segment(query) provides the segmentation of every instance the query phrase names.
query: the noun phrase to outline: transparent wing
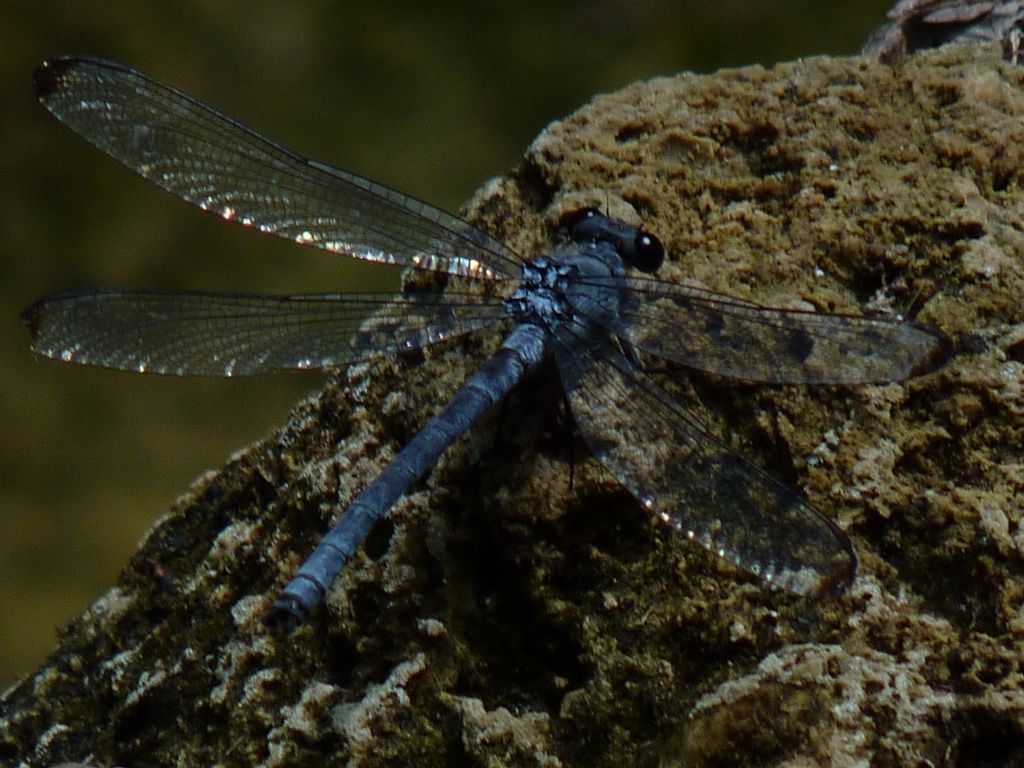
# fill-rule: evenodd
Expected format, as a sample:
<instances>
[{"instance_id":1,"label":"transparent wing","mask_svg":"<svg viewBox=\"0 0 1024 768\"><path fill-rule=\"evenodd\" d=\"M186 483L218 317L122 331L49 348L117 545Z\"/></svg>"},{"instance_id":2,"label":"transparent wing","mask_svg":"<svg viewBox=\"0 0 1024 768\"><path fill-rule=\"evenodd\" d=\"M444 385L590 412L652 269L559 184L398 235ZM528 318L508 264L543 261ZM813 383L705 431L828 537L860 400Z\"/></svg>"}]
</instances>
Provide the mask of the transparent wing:
<instances>
[{"instance_id":1,"label":"transparent wing","mask_svg":"<svg viewBox=\"0 0 1024 768\"><path fill-rule=\"evenodd\" d=\"M580 280L602 290L585 294L590 301L597 295L604 313L589 312L596 321L619 318L609 330L638 348L685 366L733 378L774 383L850 384L895 381L927 373L941 367L951 355L951 340L939 330L911 323L877 318L764 307L715 292L648 279L615 277Z\"/></svg>"},{"instance_id":2,"label":"transparent wing","mask_svg":"<svg viewBox=\"0 0 1024 768\"><path fill-rule=\"evenodd\" d=\"M94 58L70 57L46 61L34 73L38 99L62 122L98 148L162 188L206 210L255 229L303 244L361 259L488 280L519 274L520 259L495 239L455 217L384 186L296 154L179 91L124 66Z\"/></svg>"},{"instance_id":3,"label":"transparent wing","mask_svg":"<svg viewBox=\"0 0 1024 768\"><path fill-rule=\"evenodd\" d=\"M816 596L848 584L856 570L856 557L850 541L840 529L794 493L749 462L736 455L653 381L633 367L602 333L582 333L566 324L554 330L555 355L576 423L594 455L649 511L716 555L766 580L795 593Z\"/></svg>"},{"instance_id":4,"label":"transparent wing","mask_svg":"<svg viewBox=\"0 0 1024 768\"><path fill-rule=\"evenodd\" d=\"M418 348L485 327L507 317L501 305L482 303L481 296L448 293L266 296L238 294L102 290L54 295L33 304L21 315L31 330L34 353L64 361L130 371L173 375L212 376L252 375L277 370L326 368L385 354Z\"/></svg>"}]
</instances>

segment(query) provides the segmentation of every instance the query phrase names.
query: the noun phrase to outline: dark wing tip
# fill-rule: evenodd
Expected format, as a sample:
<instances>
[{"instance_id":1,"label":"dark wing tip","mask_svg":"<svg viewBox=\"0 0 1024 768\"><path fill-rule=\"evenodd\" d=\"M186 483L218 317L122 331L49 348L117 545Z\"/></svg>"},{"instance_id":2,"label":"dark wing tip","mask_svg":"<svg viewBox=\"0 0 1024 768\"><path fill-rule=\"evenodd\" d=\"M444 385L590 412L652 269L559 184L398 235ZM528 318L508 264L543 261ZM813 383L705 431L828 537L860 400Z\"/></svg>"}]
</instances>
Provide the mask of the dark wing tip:
<instances>
[{"instance_id":1,"label":"dark wing tip","mask_svg":"<svg viewBox=\"0 0 1024 768\"><path fill-rule=\"evenodd\" d=\"M80 67L89 67L113 70L132 71L123 65L97 57L85 55L65 55L44 60L35 70L33 74L33 83L37 98L45 104L54 92L63 87L69 73Z\"/></svg>"},{"instance_id":2,"label":"dark wing tip","mask_svg":"<svg viewBox=\"0 0 1024 768\"><path fill-rule=\"evenodd\" d=\"M851 540L844 535L846 555L844 567L838 569L822 580L821 584L807 596L814 600L824 600L836 598L844 594L854 581L859 571L859 557Z\"/></svg>"},{"instance_id":3,"label":"dark wing tip","mask_svg":"<svg viewBox=\"0 0 1024 768\"><path fill-rule=\"evenodd\" d=\"M836 598L844 594L856 579L859 569L859 558L852 540L832 521L818 513L818 518L832 532L832 542L825 544L821 536L816 536L810 543L812 548L783 559L784 567L769 580L775 586L813 601Z\"/></svg>"},{"instance_id":4,"label":"dark wing tip","mask_svg":"<svg viewBox=\"0 0 1024 768\"><path fill-rule=\"evenodd\" d=\"M910 377L921 376L938 370L945 366L953 357L955 350L954 342L949 336L937 327L929 324L916 324L918 328L933 337L934 343L932 349L917 362L911 370Z\"/></svg>"},{"instance_id":5,"label":"dark wing tip","mask_svg":"<svg viewBox=\"0 0 1024 768\"><path fill-rule=\"evenodd\" d=\"M73 57L59 57L52 59L47 59L37 67L33 74L33 84L37 99L45 103L53 92L61 86L66 72L76 64L78 60Z\"/></svg>"},{"instance_id":6,"label":"dark wing tip","mask_svg":"<svg viewBox=\"0 0 1024 768\"><path fill-rule=\"evenodd\" d=\"M37 301L24 309L20 314L20 318L28 328L33 339L37 338L39 329L42 321L42 306L43 302Z\"/></svg>"}]
</instances>

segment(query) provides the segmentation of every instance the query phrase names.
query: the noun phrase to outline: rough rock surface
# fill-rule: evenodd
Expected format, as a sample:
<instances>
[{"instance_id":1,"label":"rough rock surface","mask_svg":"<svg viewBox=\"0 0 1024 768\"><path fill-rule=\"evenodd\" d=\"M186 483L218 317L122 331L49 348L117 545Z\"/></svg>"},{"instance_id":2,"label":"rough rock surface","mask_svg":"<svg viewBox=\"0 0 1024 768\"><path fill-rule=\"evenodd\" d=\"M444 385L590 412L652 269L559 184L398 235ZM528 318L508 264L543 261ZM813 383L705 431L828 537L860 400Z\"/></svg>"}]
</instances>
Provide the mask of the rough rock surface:
<instances>
[{"instance_id":1,"label":"rough rock surface","mask_svg":"<svg viewBox=\"0 0 1024 768\"><path fill-rule=\"evenodd\" d=\"M479 192L468 215L527 254L551 247L560 213L592 203L658 232L671 255L662 277L691 281L747 299L833 311L897 311L936 324L958 339L959 355L945 370L902 385L814 388L756 386L670 371L705 418L739 450L800 491L852 535L862 558L861 576L842 598L814 604L768 589L658 526L577 444L573 488L554 387L534 381L450 450L434 473L401 503L331 590L325 609L291 636L274 635L260 621L272 599L331 519L493 347L493 340L469 340L425 356L344 370L323 393L299 404L281 430L198 483L158 524L110 592L63 631L60 648L43 668L5 693L0 704L0 765L48 766L65 761L128 766L587 766L1024 765L1024 196L1024 69L1002 63L998 46L939 48L889 68L862 58L826 59L640 82L594 102L543 132L514 171Z\"/></svg>"}]
</instances>

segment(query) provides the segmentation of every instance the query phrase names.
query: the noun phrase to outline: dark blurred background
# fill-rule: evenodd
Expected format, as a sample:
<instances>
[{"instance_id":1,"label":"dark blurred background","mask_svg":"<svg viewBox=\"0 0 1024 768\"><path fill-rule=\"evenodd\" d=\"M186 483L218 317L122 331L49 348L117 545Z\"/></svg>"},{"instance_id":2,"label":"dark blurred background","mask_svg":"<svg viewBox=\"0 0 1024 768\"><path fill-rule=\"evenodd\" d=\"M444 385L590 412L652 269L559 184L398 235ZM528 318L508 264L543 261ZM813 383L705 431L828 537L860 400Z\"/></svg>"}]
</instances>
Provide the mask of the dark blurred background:
<instances>
[{"instance_id":1,"label":"dark blurred background","mask_svg":"<svg viewBox=\"0 0 1024 768\"><path fill-rule=\"evenodd\" d=\"M85 286L180 287L288 292L376 288L396 279L386 268L357 265L229 226L150 187L59 126L34 100L29 80L34 66L48 55L83 51L119 60L178 86L300 152L387 183L453 211L481 184L511 167L541 128L600 94L641 78L783 61L813 54L851 54L882 19L891 0L522 0L512 3L374 1L285 4L268 0L235 3L141 0L124 4L6 0L0 12L0 435L0 688L37 666L55 646L55 628L86 608L109 587L147 529L196 476L272 430L300 396L320 386L319 375L273 376L258 380L198 381L121 374L33 360L17 313L29 302L49 292Z\"/></svg>"}]
</instances>

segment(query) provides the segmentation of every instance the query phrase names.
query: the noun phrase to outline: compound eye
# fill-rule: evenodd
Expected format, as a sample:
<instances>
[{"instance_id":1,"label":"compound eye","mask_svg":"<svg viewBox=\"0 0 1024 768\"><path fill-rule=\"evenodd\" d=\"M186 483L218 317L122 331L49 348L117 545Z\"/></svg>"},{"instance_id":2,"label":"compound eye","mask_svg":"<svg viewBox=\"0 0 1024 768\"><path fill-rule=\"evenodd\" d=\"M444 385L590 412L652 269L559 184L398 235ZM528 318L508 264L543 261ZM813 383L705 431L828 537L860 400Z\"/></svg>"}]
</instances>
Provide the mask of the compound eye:
<instances>
[{"instance_id":1,"label":"compound eye","mask_svg":"<svg viewBox=\"0 0 1024 768\"><path fill-rule=\"evenodd\" d=\"M664 258L664 249L662 243L655 235L641 230L637 234L634 244L634 260L633 266L641 272L653 273L662 265Z\"/></svg>"}]
</instances>

